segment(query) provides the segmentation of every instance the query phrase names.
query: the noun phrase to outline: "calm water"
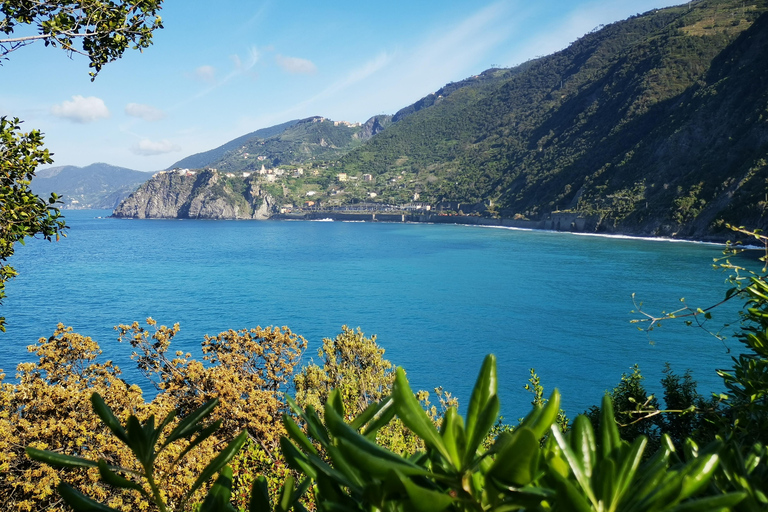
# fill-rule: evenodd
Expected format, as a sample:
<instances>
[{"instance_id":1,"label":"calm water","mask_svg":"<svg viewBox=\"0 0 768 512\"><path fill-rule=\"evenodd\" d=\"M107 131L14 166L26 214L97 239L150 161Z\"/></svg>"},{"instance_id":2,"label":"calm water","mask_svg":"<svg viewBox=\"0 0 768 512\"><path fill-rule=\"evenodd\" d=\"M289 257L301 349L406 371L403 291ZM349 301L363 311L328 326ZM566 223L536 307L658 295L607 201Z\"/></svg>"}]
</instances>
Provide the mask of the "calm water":
<instances>
[{"instance_id":1,"label":"calm water","mask_svg":"<svg viewBox=\"0 0 768 512\"><path fill-rule=\"evenodd\" d=\"M700 244L607 238L463 226L370 223L137 220L107 219L103 211L68 211L69 236L57 244L34 240L19 248L13 262L21 276L8 285L4 311L9 331L0 335L0 365L11 377L17 362L32 360L25 347L41 336L49 336L59 321L99 341L106 355L117 362L130 382L146 383L130 362L130 345L117 343L113 326L152 317L164 324L181 323L175 348L195 353L204 334L265 325L286 325L310 341L304 363L314 357L323 337L334 337L344 324L375 334L390 360L406 369L414 389L431 389L440 384L466 402L483 358L488 352L498 355L502 413L511 421L526 414L531 397L523 388L530 368L536 368L546 389L561 388L566 409L572 416L599 402L603 391L614 386L633 363L639 363L651 390L657 391L663 365L667 360L679 374L690 367L703 393L721 389L713 369L730 366L729 348L740 350L737 341L720 342L702 330L670 323L648 335L630 324L633 292L652 313L676 308L682 296L692 305L705 307L721 299L726 288L723 274L711 270L712 258L720 255L721 247ZM719 324L735 319L733 309L715 314Z\"/></svg>"}]
</instances>

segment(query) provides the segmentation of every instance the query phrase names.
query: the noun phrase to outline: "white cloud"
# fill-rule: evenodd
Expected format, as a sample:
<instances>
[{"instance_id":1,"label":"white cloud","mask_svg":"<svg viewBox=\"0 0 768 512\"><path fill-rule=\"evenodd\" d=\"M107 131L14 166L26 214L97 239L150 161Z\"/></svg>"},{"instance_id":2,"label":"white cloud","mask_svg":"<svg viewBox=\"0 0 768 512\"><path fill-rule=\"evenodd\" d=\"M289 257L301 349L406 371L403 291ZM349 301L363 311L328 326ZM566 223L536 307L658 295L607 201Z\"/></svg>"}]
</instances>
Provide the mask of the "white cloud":
<instances>
[{"instance_id":1,"label":"white cloud","mask_svg":"<svg viewBox=\"0 0 768 512\"><path fill-rule=\"evenodd\" d=\"M216 81L216 71L214 67L209 65L204 65L197 68L194 72L193 76L197 79L204 82L212 83Z\"/></svg>"},{"instance_id":2,"label":"white cloud","mask_svg":"<svg viewBox=\"0 0 768 512\"><path fill-rule=\"evenodd\" d=\"M160 141L152 141L148 139L143 139L130 148L132 153L143 156L151 156L180 151L181 147L165 139Z\"/></svg>"},{"instance_id":3,"label":"white cloud","mask_svg":"<svg viewBox=\"0 0 768 512\"><path fill-rule=\"evenodd\" d=\"M94 96L86 97L76 95L72 97L72 101L65 101L60 104L54 105L51 109L51 113L56 116L78 123L88 123L103 119L109 118L110 113L103 100Z\"/></svg>"},{"instance_id":4,"label":"white cloud","mask_svg":"<svg viewBox=\"0 0 768 512\"><path fill-rule=\"evenodd\" d=\"M278 54L275 59L278 65L284 70L293 74L313 74L317 71L317 67L310 60L294 57L289 57Z\"/></svg>"},{"instance_id":5,"label":"white cloud","mask_svg":"<svg viewBox=\"0 0 768 512\"><path fill-rule=\"evenodd\" d=\"M125 108L125 113L130 116L139 118L148 121L157 121L163 119L167 114L163 111L150 105L135 103L128 103Z\"/></svg>"}]
</instances>

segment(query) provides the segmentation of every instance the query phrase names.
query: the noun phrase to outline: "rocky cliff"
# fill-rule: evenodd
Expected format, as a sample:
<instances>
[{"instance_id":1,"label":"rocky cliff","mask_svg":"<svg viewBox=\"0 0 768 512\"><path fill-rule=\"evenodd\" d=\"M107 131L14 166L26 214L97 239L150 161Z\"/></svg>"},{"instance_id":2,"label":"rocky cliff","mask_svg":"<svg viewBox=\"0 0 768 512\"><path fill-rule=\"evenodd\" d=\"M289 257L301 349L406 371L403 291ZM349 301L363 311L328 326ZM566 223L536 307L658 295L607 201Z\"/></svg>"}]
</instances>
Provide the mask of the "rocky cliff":
<instances>
[{"instance_id":1,"label":"rocky cliff","mask_svg":"<svg viewBox=\"0 0 768 512\"><path fill-rule=\"evenodd\" d=\"M266 219L272 214L275 206L273 198L254 182L244 178L223 175L213 170L197 171L182 171L166 171L158 173L118 206L113 213L113 217L128 218L183 218L206 219Z\"/></svg>"}]
</instances>

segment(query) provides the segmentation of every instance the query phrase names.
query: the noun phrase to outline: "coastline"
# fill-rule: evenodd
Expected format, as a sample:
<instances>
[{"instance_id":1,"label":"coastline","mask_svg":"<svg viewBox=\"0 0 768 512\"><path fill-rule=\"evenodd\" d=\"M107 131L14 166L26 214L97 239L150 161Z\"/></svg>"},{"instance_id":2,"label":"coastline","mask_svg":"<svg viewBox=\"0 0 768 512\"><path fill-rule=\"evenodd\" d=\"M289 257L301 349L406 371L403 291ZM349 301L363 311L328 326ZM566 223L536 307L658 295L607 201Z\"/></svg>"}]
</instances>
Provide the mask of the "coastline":
<instances>
[{"instance_id":1,"label":"coastline","mask_svg":"<svg viewBox=\"0 0 768 512\"><path fill-rule=\"evenodd\" d=\"M272 215L269 220L339 221L344 222L397 222L439 224L451 224L506 229L564 233L580 236L590 236L610 238L653 241L698 243L724 246L729 238L710 235L705 239L685 237L655 236L651 234L621 231L611 232L601 232L593 230L596 224L593 219L578 216L571 213L553 214L550 218L543 220L531 220L500 218L492 218L468 215L443 215L432 213L409 214L405 213L339 212L319 211L317 212L285 213ZM743 248L759 248L746 246Z\"/></svg>"}]
</instances>

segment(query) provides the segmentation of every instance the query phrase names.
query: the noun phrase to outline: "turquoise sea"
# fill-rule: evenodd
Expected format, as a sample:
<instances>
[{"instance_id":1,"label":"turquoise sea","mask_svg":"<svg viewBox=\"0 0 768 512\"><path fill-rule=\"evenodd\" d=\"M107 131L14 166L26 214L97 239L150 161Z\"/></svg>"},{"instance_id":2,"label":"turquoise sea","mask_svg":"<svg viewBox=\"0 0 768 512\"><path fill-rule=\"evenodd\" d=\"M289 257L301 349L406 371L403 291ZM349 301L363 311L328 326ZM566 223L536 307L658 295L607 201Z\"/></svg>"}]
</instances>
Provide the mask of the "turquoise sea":
<instances>
[{"instance_id":1,"label":"turquoise sea","mask_svg":"<svg viewBox=\"0 0 768 512\"><path fill-rule=\"evenodd\" d=\"M196 353L204 334L265 325L286 325L310 341L303 363L316 359L322 338L335 336L345 324L375 335L391 361L405 368L415 390L443 386L465 404L484 356L492 352L498 356L502 413L511 422L527 413L531 396L524 389L531 367L536 369L548 393L554 386L562 390L564 407L572 417L599 401L604 390L614 387L635 362L640 365L649 389L657 393L665 361L680 373L690 368L704 393L722 389L714 369L727 367L741 346L733 339L721 342L703 330L670 322L648 334L629 323L634 317L633 292L649 312L677 309L683 296L691 306L705 307L721 300L726 289L725 275L710 268L723 247L713 245L450 225L265 221L124 220L107 218L109 211L66 211L69 235L57 244L34 239L18 249L12 261L21 275L8 285L2 312L7 318L7 333L0 333L0 366L12 380L17 363L32 360L25 347L41 336L49 336L59 321L98 341L107 357L117 362L127 380L149 388L130 360L131 346L117 343L113 326L152 317L162 324L181 323L175 348ZM736 307L716 311L711 329L737 319Z\"/></svg>"}]
</instances>

